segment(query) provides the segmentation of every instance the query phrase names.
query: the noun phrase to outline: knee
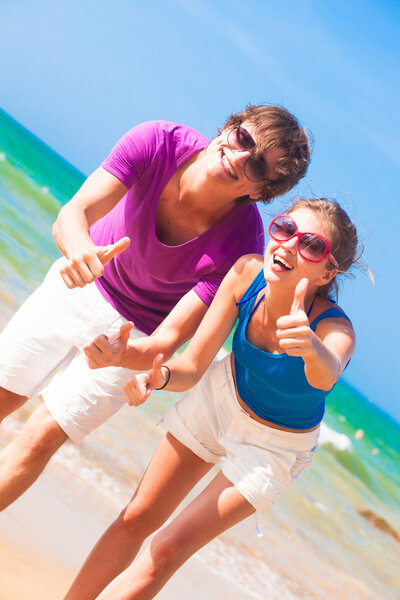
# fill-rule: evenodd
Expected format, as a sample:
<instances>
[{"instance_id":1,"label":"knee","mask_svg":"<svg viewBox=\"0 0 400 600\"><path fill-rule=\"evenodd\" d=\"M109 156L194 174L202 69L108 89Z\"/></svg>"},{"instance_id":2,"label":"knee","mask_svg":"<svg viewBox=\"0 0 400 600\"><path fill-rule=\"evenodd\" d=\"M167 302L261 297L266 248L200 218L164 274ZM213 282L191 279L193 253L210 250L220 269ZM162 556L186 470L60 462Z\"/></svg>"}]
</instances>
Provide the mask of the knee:
<instances>
[{"instance_id":1,"label":"knee","mask_svg":"<svg viewBox=\"0 0 400 600\"><path fill-rule=\"evenodd\" d=\"M169 573L174 571L188 559L192 553L190 548L178 537L168 532L168 528L158 533L152 540L150 544L150 551L152 563L152 567L156 573L160 575Z\"/></svg>"},{"instance_id":2,"label":"knee","mask_svg":"<svg viewBox=\"0 0 400 600\"><path fill-rule=\"evenodd\" d=\"M8 390L0 386L0 422L6 417L13 412L19 408L25 403L28 398L26 396L22 396Z\"/></svg>"},{"instance_id":3,"label":"knee","mask_svg":"<svg viewBox=\"0 0 400 600\"><path fill-rule=\"evenodd\" d=\"M131 502L120 514L115 523L115 527L128 536L139 537L144 539L156 531L162 524L157 514L158 512L156 507L154 507L134 498Z\"/></svg>"}]
</instances>

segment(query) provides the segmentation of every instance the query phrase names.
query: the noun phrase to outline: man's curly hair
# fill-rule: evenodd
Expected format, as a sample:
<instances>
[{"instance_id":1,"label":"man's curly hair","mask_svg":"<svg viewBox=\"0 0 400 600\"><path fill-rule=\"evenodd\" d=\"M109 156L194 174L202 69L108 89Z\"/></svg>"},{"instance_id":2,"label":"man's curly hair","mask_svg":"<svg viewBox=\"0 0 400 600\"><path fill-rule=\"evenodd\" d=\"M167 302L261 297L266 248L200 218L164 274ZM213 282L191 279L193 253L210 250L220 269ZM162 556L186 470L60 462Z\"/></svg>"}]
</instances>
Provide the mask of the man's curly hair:
<instances>
[{"instance_id":1,"label":"man's curly hair","mask_svg":"<svg viewBox=\"0 0 400 600\"><path fill-rule=\"evenodd\" d=\"M261 192L262 196L260 200L268 203L274 198L281 196L294 187L305 175L310 161L311 151L311 140L306 130L302 128L296 118L288 111L279 105L259 105L249 104L243 111L231 114L219 132L235 127L246 121L254 127L254 132L257 137L257 153L262 153L268 149L279 147L285 150L284 155L278 160L276 168L277 177L276 181L266 181ZM242 200L246 203L255 202L246 196Z\"/></svg>"}]
</instances>

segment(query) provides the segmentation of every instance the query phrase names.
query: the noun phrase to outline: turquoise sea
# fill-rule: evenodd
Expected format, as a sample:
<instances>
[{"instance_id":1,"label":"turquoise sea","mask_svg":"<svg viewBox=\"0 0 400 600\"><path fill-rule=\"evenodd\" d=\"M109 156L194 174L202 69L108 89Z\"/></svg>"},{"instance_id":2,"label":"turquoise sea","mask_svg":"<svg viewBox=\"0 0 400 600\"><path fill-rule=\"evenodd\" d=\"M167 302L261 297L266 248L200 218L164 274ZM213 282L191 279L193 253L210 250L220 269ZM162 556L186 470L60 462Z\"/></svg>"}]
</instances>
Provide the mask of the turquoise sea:
<instances>
[{"instance_id":1,"label":"turquoise sea","mask_svg":"<svg viewBox=\"0 0 400 600\"><path fill-rule=\"evenodd\" d=\"M400 600L400 426L374 405L372 398L365 398L343 381L330 396L319 445L313 465L269 513L258 515L262 538L257 534L254 519L250 519L225 534L200 551L193 560L201 561L203 567L226 577L227 599L230 589L241 590L243 599L278 600L325 600L342 599L363 600ZM84 179L83 175L5 113L0 112L0 329L40 281L53 260L60 254L51 235L51 227L60 208L80 186ZM178 395L160 392L140 409L125 408L77 449L70 444L62 448L56 459L71 482L92 481L100 492L121 506L128 500L162 434L156 424L166 408ZM18 430L36 403L32 400L22 412L8 418L0 429L0 438ZM204 579L204 598L210 598Z\"/></svg>"}]
</instances>

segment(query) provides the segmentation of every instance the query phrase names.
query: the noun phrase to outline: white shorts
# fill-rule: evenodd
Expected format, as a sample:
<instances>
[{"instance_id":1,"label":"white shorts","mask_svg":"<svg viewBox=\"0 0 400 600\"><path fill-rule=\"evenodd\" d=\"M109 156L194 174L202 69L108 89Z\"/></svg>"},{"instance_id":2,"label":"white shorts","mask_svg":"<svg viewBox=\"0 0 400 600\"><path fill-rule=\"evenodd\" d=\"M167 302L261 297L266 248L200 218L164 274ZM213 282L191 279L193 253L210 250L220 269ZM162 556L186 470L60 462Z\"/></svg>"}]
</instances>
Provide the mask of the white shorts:
<instances>
[{"instance_id":1,"label":"white shorts","mask_svg":"<svg viewBox=\"0 0 400 600\"><path fill-rule=\"evenodd\" d=\"M224 475L247 500L257 509L267 509L280 496L299 475L304 468L309 468L315 451L320 428L306 433L296 433L275 429L258 422L245 412L237 400L229 355L222 360L214 362L197 385L170 409L162 419L169 432L183 444L205 461L213 463L221 462Z\"/></svg>"},{"instance_id":2,"label":"white shorts","mask_svg":"<svg viewBox=\"0 0 400 600\"><path fill-rule=\"evenodd\" d=\"M118 367L91 370L87 365L83 347L102 332L110 336L118 332L121 324L127 321L104 298L94 282L82 288L68 289L58 272L66 258L61 258L53 264L40 287L27 299L0 334L0 386L21 395L31 397L37 394L42 397L50 413L72 441L77 444L89 433L104 422L124 404L123 387L126 381L135 371ZM134 328L131 332L131 338L147 337L144 333Z\"/></svg>"}]
</instances>

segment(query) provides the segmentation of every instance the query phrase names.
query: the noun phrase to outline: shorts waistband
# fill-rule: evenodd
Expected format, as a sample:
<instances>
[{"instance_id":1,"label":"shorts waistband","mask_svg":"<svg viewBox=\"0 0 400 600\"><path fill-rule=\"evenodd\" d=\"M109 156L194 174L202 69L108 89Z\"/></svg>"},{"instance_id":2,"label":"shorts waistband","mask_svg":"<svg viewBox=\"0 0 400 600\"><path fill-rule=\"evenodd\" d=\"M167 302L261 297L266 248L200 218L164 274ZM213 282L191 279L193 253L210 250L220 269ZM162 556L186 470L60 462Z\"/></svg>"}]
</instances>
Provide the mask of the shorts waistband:
<instances>
[{"instance_id":1,"label":"shorts waistband","mask_svg":"<svg viewBox=\"0 0 400 600\"><path fill-rule=\"evenodd\" d=\"M304 438L308 437L312 438L319 433L320 423L311 429L303 430L296 430L283 427L263 419L257 415L242 401L237 391L234 372L234 367L233 354L231 353L228 361L226 356L223 361L226 362L226 367L230 372L236 401L242 410L252 419L263 426L272 429L277 433L282 432L282 435L295 436L300 436Z\"/></svg>"}]
</instances>

